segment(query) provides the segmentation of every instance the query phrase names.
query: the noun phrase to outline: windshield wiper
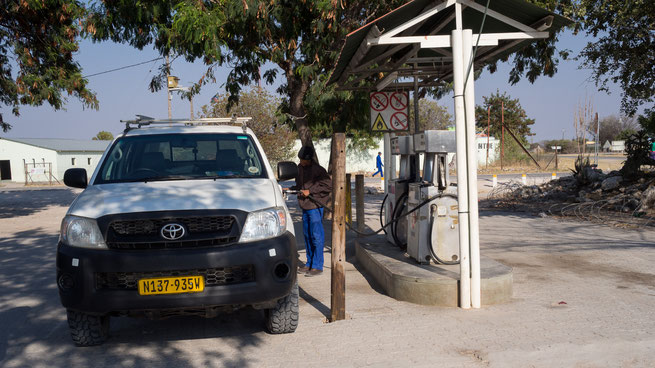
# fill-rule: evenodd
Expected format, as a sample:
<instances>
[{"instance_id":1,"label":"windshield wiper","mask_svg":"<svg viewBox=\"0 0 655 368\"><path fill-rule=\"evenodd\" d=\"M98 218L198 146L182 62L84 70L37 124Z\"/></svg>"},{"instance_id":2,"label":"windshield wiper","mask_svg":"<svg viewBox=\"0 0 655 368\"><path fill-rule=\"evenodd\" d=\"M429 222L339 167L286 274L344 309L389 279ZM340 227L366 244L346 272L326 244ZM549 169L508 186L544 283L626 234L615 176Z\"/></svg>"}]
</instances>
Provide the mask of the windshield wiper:
<instances>
[{"instance_id":1,"label":"windshield wiper","mask_svg":"<svg viewBox=\"0 0 655 368\"><path fill-rule=\"evenodd\" d=\"M142 181L145 183L149 182L162 181L184 180L188 180L202 178L200 177L188 175L170 175L172 176L167 176L157 177L147 178L138 180L138 181Z\"/></svg>"}]
</instances>

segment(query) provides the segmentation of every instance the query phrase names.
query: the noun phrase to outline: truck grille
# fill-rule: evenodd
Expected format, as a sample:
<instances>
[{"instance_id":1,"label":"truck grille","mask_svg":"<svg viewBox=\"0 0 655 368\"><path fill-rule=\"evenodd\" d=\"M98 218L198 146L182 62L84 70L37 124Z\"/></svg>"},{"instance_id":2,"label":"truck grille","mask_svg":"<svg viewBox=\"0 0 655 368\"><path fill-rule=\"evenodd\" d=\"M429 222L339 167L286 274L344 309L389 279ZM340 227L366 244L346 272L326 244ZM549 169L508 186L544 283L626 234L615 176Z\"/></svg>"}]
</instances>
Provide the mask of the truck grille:
<instances>
[{"instance_id":1,"label":"truck grille","mask_svg":"<svg viewBox=\"0 0 655 368\"><path fill-rule=\"evenodd\" d=\"M236 242L238 237L224 237L212 239L176 241L171 241L165 242L161 241L153 242L140 242L118 241L111 241L107 242L107 246L111 249L130 250L164 249L196 248L199 247L226 246Z\"/></svg>"},{"instance_id":2,"label":"truck grille","mask_svg":"<svg viewBox=\"0 0 655 368\"><path fill-rule=\"evenodd\" d=\"M111 222L110 227L118 234L122 236L131 235L152 235L157 233L165 224L173 222L183 224L188 230L191 233L221 232L230 230L235 218L231 216L213 216L209 217L195 217L173 218L149 219L125 220L119 220Z\"/></svg>"},{"instance_id":3,"label":"truck grille","mask_svg":"<svg viewBox=\"0 0 655 368\"><path fill-rule=\"evenodd\" d=\"M251 264L241 266L213 268L208 268L184 270L170 271L144 272L101 272L95 274L96 289L101 290L138 290L137 283L139 279L162 277L189 276L203 276L207 287L245 283L254 281L254 268Z\"/></svg>"}]
</instances>

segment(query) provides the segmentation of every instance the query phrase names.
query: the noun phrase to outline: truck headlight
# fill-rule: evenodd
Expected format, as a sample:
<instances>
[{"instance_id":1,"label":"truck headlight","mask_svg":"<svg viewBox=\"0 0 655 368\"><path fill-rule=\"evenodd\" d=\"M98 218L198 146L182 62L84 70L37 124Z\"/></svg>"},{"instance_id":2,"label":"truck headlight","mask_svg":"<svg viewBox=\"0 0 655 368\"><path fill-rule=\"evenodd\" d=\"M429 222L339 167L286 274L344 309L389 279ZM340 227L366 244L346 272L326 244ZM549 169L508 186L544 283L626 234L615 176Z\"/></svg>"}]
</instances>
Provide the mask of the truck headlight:
<instances>
[{"instance_id":1,"label":"truck headlight","mask_svg":"<svg viewBox=\"0 0 655 368\"><path fill-rule=\"evenodd\" d=\"M95 220L91 219L74 216L67 216L62 220L60 235L60 240L65 244L75 247L98 249L107 249L107 247L101 232Z\"/></svg>"},{"instance_id":2,"label":"truck headlight","mask_svg":"<svg viewBox=\"0 0 655 368\"><path fill-rule=\"evenodd\" d=\"M287 222L285 209L280 207L249 213L246 219L239 242L247 242L271 238L281 235L286 229Z\"/></svg>"}]
</instances>

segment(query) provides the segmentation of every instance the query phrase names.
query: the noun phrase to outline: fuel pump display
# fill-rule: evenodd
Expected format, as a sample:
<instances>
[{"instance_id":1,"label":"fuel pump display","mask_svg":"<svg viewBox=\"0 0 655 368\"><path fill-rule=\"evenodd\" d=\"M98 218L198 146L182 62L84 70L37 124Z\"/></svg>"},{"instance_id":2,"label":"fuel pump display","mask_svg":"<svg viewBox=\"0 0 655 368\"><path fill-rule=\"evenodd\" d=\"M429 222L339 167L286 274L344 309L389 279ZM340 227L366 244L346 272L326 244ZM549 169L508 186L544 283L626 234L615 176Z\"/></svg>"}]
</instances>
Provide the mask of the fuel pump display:
<instances>
[{"instance_id":1,"label":"fuel pump display","mask_svg":"<svg viewBox=\"0 0 655 368\"><path fill-rule=\"evenodd\" d=\"M410 211L416 207L421 206L418 210L410 213L407 219L407 253L419 263L429 263L430 259L437 263L448 264L457 264L459 260L459 244L457 188L451 183L448 168L448 152L456 152L456 140L454 131L439 131L433 130L420 133L414 135L413 140L415 153L424 153L422 181L408 184L408 194L407 207ZM426 205L421 205L427 201L431 202Z\"/></svg>"}]
</instances>

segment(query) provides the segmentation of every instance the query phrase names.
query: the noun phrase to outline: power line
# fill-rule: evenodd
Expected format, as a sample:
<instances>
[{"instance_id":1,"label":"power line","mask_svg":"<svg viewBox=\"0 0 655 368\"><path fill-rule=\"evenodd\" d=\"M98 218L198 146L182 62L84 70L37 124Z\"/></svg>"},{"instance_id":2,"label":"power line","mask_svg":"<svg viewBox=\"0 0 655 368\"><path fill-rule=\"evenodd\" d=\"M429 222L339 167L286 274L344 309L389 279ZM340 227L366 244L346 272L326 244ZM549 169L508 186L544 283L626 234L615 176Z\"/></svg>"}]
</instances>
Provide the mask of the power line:
<instances>
[{"instance_id":1,"label":"power line","mask_svg":"<svg viewBox=\"0 0 655 368\"><path fill-rule=\"evenodd\" d=\"M155 61L163 59L163 57L159 57L154 59L138 63L109 70L89 75L82 77L86 78L117 71L137 66L149 63Z\"/></svg>"}]
</instances>

